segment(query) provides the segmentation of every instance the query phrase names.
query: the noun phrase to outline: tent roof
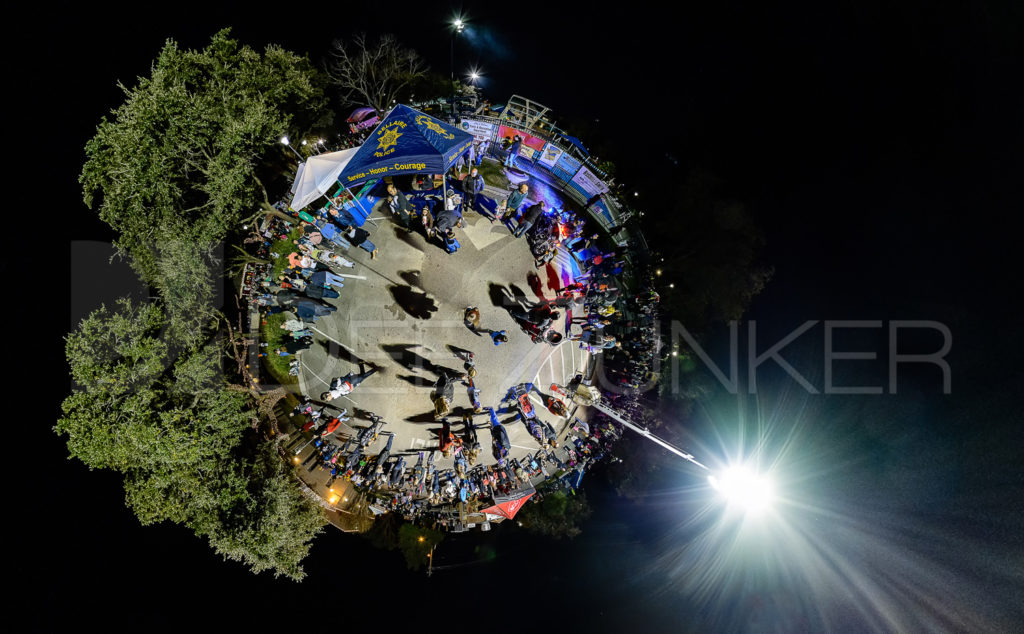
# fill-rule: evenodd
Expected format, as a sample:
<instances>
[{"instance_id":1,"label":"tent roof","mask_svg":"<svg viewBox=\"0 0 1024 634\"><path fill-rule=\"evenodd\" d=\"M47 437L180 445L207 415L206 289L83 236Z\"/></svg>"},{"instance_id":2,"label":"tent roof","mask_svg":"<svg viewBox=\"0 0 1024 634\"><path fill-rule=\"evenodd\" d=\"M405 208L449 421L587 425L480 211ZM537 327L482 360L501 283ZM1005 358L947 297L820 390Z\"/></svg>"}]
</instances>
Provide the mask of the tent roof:
<instances>
[{"instance_id":1,"label":"tent roof","mask_svg":"<svg viewBox=\"0 0 1024 634\"><path fill-rule=\"evenodd\" d=\"M403 174L426 173L444 173L473 143L473 135L407 106L400 104L393 109L377 127L338 178L346 186L372 179Z\"/></svg>"},{"instance_id":2,"label":"tent roof","mask_svg":"<svg viewBox=\"0 0 1024 634\"><path fill-rule=\"evenodd\" d=\"M575 146L580 150L589 156L589 151L584 147L582 143L578 138L571 136L563 136L566 140Z\"/></svg>"},{"instance_id":3,"label":"tent roof","mask_svg":"<svg viewBox=\"0 0 1024 634\"><path fill-rule=\"evenodd\" d=\"M525 503L536 491L532 486L531 488L516 491L507 496L494 496L495 505L482 510L481 513L498 515L512 520Z\"/></svg>"},{"instance_id":4,"label":"tent roof","mask_svg":"<svg viewBox=\"0 0 1024 634\"><path fill-rule=\"evenodd\" d=\"M341 173L357 153L358 148L350 148L341 151L321 154L309 157L304 163L300 164L295 183L292 188L293 198L291 208L298 211L303 209L322 195L326 194L337 182Z\"/></svg>"},{"instance_id":5,"label":"tent roof","mask_svg":"<svg viewBox=\"0 0 1024 634\"><path fill-rule=\"evenodd\" d=\"M372 107L366 106L355 109L350 115L347 120L349 122L358 122L368 117L371 113L375 113L377 111Z\"/></svg>"}]
</instances>

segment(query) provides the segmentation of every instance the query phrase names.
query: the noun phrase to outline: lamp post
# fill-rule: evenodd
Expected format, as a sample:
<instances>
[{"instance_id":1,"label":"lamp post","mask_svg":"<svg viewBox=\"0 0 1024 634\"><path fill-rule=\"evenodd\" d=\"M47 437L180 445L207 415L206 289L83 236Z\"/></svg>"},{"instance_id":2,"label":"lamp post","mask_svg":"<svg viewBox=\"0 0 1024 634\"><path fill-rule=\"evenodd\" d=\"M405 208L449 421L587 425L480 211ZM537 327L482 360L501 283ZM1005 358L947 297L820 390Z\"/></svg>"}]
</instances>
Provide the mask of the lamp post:
<instances>
[{"instance_id":1,"label":"lamp post","mask_svg":"<svg viewBox=\"0 0 1024 634\"><path fill-rule=\"evenodd\" d=\"M463 31L465 24L461 18L462 17L457 17L452 24L454 28L452 35L450 46L450 73L453 93L452 110L452 115L454 118L456 111L454 75L454 45L457 35Z\"/></svg>"},{"instance_id":2,"label":"lamp post","mask_svg":"<svg viewBox=\"0 0 1024 634\"><path fill-rule=\"evenodd\" d=\"M295 148L290 145L289 139L287 136L283 136L280 138L280 142L288 147L294 152L299 159L301 164L305 160L302 156Z\"/></svg>"}]
</instances>

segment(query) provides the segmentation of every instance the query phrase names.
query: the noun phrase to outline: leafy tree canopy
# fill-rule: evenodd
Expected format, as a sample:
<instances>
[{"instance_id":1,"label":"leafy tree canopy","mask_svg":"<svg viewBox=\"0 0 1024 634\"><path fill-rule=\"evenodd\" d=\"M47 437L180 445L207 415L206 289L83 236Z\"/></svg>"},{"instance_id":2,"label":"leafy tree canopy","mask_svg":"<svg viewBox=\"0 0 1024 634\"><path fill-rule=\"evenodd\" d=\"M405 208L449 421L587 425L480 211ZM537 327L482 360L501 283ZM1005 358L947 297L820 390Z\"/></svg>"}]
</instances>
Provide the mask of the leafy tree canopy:
<instances>
[{"instance_id":1,"label":"leafy tree canopy","mask_svg":"<svg viewBox=\"0 0 1024 634\"><path fill-rule=\"evenodd\" d=\"M121 85L127 100L100 123L96 134L86 145L87 160L80 177L86 206L98 206L100 217L119 233L117 244L122 252L131 254L134 266L148 282L154 283L160 274L155 247L171 240L209 244L219 241L244 215L266 199L256 173L261 158L294 123L306 125L320 115L325 106L322 78L306 58L269 44L262 55L230 38L228 28L217 33L203 51L182 50L169 39L154 63L149 77L141 78L133 89Z\"/></svg>"},{"instance_id":2,"label":"leafy tree canopy","mask_svg":"<svg viewBox=\"0 0 1024 634\"><path fill-rule=\"evenodd\" d=\"M409 570L418 570L428 564L428 555L434 547L443 540L444 534L436 530L421 526L406 523L401 525L398 532L398 546L405 558Z\"/></svg>"},{"instance_id":3,"label":"leafy tree canopy","mask_svg":"<svg viewBox=\"0 0 1024 634\"><path fill-rule=\"evenodd\" d=\"M162 335L168 326L164 312L156 305L137 305L122 299L114 312L103 307L92 313L67 338L66 353L77 388L65 401L55 431L67 437L69 452L89 467L111 469L123 473L127 503L144 525L167 520L189 525L197 534L207 536L219 554L247 563L255 572L267 569L298 579L303 575L300 565L313 537L325 523L322 513L301 496L270 444L252 436L251 400L245 392L230 390L221 372L219 346L209 345L185 352L172 361Z\"/></svg>"},{"instance_id":4,"label":"leafy tree canopy","mask_svg":"<svg viewBox=\"0 0 1024 634\"><path fill-rule=\"evenodd\" d=\"M524 506L516 518L529 531L560 539L564 537L573 538L582 532L579 524L590 516L591 511L584 494L580 493L571 495L562 490L557 490L544 495L543 499Z\"/></svg>"}]
</instances>

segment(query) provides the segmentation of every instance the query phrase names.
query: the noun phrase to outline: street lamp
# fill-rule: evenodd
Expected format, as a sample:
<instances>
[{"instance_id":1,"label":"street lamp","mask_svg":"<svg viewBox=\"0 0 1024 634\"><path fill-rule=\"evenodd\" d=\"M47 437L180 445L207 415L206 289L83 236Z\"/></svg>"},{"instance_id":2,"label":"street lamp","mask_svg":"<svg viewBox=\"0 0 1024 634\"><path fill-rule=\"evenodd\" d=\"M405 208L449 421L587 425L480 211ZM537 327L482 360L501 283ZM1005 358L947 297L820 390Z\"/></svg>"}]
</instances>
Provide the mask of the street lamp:
<instances>
[{"instance_id":1,"label":"street lamp","mask_svg":"<svg viewBox=\"0 0 1024 634\"><path fill-rule=\"evenodd\" d=\"M282 136L280 139L280 143L284 144L296 154L302 163L305 159L295 148L290 145L289 138L286 136Z\"/></svg>"},{"instance_id":2,"label":"street lamp","mask_svg":"<svg viewBox=\"0 0 1024 634\"><path fill-rule=\"evenodd\" d=\"M462 32L465 26L465 23L460 16L457 16L451 25L455 28L452 34L450 49L450 68L452 88L453 92L452 111L453 118L456 112L454 74L454 43L458 34Z\"/></svg>"},{"instance_id":3,"label":"street lamp","mask_svg":"<svg viewBox=\"0 0 1024 634\"><path fill-rule=\"evenodd\" d=\"M747 513L755 514L770 506L774 499L774 488L771 480L763 475L755 473L744 465L730 467L720 474L708 476L708 483L729 503L737 506Z\"/></svg>"}]
</instances>

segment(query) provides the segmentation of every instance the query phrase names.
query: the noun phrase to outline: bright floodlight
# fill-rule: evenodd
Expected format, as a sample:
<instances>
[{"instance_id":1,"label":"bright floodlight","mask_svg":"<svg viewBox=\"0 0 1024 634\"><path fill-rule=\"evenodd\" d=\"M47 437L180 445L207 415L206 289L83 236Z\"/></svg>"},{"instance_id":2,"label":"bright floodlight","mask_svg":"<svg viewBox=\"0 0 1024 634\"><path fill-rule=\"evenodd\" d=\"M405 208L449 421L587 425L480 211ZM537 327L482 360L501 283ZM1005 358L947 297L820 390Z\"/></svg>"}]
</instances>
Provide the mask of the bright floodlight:
<instances>
[{"instance_id":1,"label":"bright floodlight","mask_svg":"<svg viewBox=\"0 0 1024 634\"><path fill-rule=\"evenodd\" d=\"M287 136L282 136L280 140L281 143L285 145L287 145L289 144L289 140Z\"/></svg>"},{"instance_id":2,"label":"bright floodlight","mask_svg":"<svg viewBox=\"0 0 1024 634\"><path fill-rule=\"evenodd\" d=\"M773 486L767 478L753 473L747 467L737 466L728 469L718 477L713 475L708 477L709 482L730 504L734 504L749 512L757 513L770 505L774 496Z\"/></svg>"}]
</instances>

